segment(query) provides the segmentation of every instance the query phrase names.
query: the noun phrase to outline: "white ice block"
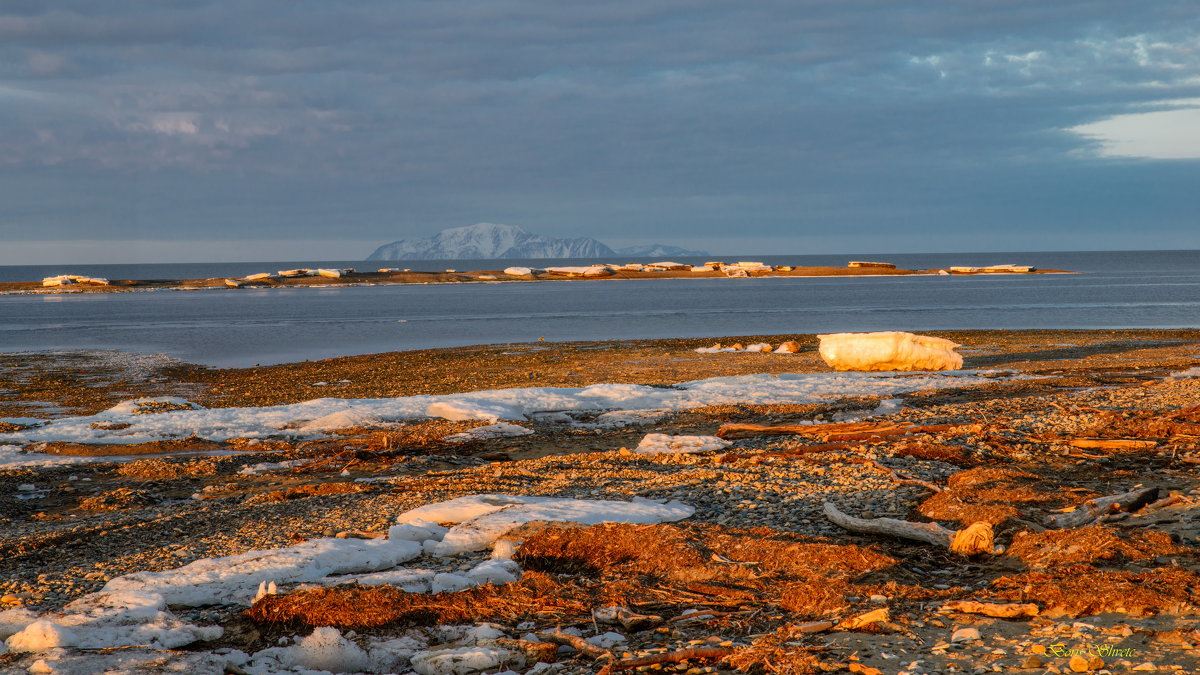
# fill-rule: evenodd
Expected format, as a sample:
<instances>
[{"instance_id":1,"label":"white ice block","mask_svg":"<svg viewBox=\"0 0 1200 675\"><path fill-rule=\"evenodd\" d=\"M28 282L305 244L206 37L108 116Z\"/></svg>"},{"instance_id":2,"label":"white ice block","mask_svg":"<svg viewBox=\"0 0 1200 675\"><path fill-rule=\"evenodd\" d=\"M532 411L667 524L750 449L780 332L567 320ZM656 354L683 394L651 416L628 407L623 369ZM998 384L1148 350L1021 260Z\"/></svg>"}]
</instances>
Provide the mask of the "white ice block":
<instances>
[{"instance_id":1,"label":"white ice block","mask_svg":"<svg viewBox=\"0 0 1200 675\"><path fill-rule=\"evenodd\" d=\"M844 333L819 335L820 341L819 353L827 364L839 371L915 371L958 370L962 365L962 357L953 350L961 345L945 339L895 331L869 333Z\"/></svg>"}]
</instances>

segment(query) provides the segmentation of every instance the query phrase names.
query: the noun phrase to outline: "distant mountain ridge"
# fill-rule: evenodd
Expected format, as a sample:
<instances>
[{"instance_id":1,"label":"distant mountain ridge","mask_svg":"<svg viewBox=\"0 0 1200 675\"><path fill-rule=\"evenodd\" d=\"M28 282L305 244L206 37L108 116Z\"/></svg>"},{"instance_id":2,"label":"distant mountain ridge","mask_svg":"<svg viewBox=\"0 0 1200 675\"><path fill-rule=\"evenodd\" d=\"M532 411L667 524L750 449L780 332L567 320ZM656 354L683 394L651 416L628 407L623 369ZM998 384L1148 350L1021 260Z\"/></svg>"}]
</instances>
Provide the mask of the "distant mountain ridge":
<instances>
[{"instance_id":1,"label":"distant mountain ridge","mask_svg":"<svg viewBox=\"0 0 1200 675\"><path fill-rule=\"evenodd\" d=\"M488 223L479 223L474 225L447 229L427 238L400 240L379 246L367 259L382 261L415 260L576 258L598 258L616 256L662 256L709 255L702 251L691 251L679 247L657 244L645 246L637 246L614 250L593 238L553 238L529 232L517 226Z\"/></svg>"},{"instance_id":2,"label":"distant mountain ridge","mask_svg":"<svg viewBox=\"0 0 1200 675\"><path fill-rule=\"evenodd\" d=\"M687 257L703 257L711 255L706 251L686 249L678 246L657 244L625 247L616 250L617 254L630 257L668 257L672 256Z\"/></svg>"}]
</instances>

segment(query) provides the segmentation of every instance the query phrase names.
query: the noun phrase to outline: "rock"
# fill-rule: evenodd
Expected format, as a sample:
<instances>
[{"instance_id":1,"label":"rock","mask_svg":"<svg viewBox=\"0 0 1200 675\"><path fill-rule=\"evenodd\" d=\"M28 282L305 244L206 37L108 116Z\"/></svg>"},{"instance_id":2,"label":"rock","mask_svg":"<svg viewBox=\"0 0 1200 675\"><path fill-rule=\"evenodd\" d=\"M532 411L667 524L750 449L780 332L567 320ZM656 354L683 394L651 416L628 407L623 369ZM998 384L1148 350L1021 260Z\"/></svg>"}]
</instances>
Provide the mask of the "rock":
<instances>
[{"instance_id":1,"label":"rock","mask_svg":"<svg viewBox=\"0 0 1200 675\"><path fill-rule=\"evenodd\" d=\"M1098 670L1104 667L1104 661L1097 656L1088 657L1076 654L1069 659L1068 666L1072 672L1089 672L1094 670Z\"/></svg>"},{"instance_id":2,"label":"rock","mask_svg":"<svg viewBox=\"0 0 1200 675\"><path fill-rule=\"evenodd\" d=\"M1144 662L1130 669L1133 671L1157 671L1157 666L1150 662Z\"/></svg>"},{"instance_id":3,"label":"rock","mask_svg":"<svg viewBox=\"0 0 1200 675\"><path fill-rule=\"evenodd\" d=\"M774 351L776 353L796 353L800 352L801 348L800 344L795 341L787 341L780 344Z\"/></svg>"},{"instance_id":4,"label":"rock","mask_svg":"<svg viewBox=\"0 0 1200 675\"><path fill-rule=\"evenodd\" d=\"M951 642L963 642L977 640L981 640L981 635L977 628L971 627L964 627L954 631L951 637Z\"/></svg>"},{"instance_id":5,"label":"rock","mask_svg":"<svg viewBox=\"0 0 1200 675\"><path fill-rule=\"evenodd\" d=\"M608 649L627 642L627 638L622 634L614 632L608 632L595 636L585 639L589 643L602 648Z\"/></svg>"},{"instance_id":6,"label":"rock","mask_svg":"<svg viewBox=\"0 0 1200 675\"><path fill-rule=\"evenodd\" d=\"M1027 657L1021 664L1020 668L1025 669L1034 669L1042 667L1044 663L1043 659L1035 654Z\"/></svg>"}]
</instances>

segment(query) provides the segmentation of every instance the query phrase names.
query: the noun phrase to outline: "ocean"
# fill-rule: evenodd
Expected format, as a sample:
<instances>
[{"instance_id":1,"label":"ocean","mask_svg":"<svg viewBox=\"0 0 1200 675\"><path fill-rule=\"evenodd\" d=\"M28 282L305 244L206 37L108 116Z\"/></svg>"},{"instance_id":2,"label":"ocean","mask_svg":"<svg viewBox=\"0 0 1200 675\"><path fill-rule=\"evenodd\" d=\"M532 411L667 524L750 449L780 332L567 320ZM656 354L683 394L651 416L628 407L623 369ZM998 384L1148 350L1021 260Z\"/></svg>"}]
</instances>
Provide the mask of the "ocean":
<instances>
[{"instance_id":1,"label":"ocean","mask_svg":"<svg viewBox=\"0 0 1200 675\"><path fill-rule=\"evenodd\" d=\"M1080 252L738 257L775 264L843 266L849 259L886 260L908 269L1009 263L1072 270L1080 274L948 276L636 280L371 286L0 296L0 351L102 349L166 354L185 361L219 367L235 367L398 350L516 342L621 339L893 330L1077 328L1200 328L1200 251L1128 251L1124 252ZM301 261L262 263L36 266L0 266L0 281L29 281L53 274L76 273L118 279L157 279L230 276L295 267L406 267L418 270L500 269L510 265L582 264L577 260L419 262Z\"/></svg>"}]
</instances>

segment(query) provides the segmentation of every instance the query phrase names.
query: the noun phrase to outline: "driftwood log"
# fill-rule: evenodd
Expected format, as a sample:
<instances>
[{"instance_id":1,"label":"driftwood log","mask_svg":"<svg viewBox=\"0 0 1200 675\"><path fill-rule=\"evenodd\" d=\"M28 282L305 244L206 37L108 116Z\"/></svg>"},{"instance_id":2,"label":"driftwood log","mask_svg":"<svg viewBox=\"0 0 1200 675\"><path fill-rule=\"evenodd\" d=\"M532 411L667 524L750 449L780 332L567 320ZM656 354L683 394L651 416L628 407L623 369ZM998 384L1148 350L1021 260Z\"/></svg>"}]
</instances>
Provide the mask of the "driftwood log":
<instances>
[{"instance_id":1,"label":"driftwood log","mask_svg":"<svg viewBox=\"0 0 1200 675\"><path fill-rule=\"evenodd\" d=\"M555 631L536 634L539 639L546 642L570 646L589 658L595 660L608 660L614 658L611 651L592 644L581 637L562 632L556 627Z\"/></svg>"},{"instance_id":2,"label":"driftwood log","mask_svg":"<svg viewBox=\"0 0 1200 675\"><path fill-rule=\"evenodd\" d=\"M957 425L951 424L929 425L900 425L865 422L814 424L795 424L768 426L751 424L729 423L721 425L716 435L720 438L727 439L749 438L759 436L798 435L813 437L828 441L870 440L879 438L926 433L956 432L963 433L982 431L982 425Z\"/></svg>"},{"instance_id":3,"label":"driftwood log","mask_svg":"<svg viewBox=\"0 0 1200 675\"><path fill-rule=\"evenodd\" d=\"M862 519L847 515L828 502L824 502L823 507L825 516L832 522L842 528L853 532L889 536L924 542L944 547L954 553L966 556L995 553L994 534L991 525L985 522L977 522L961 530L950 530L935 523L923 523L886 518Z\"/></svg>"},{"instance_id":4,"label":"driftwood log","mask_svg":"<svg viewBox=\"0 0 1200 675\"><path fill-rule=\"evenodd\" d=\"M1070 512L1050 515L1044 521L1049 528L1068 529L1087 525L1110 513L1133 512L1157 500L1159 492L1157 487L1138 489L1119 494L1097 498L1086 502Z\"/></svg>"},{"instance_id":5,"label":"driftwood log","mask_svg":"<svg viewBox=\"0 0 1200 675\"><path fill-rule=\"evenodd\" d=\"M1080 448L1113 449L1144 449L1153 448L1158 445L1158 441L1153 440L1133 439L1109 439L1077 438L1066 441L1068 445Z\"/></svg>"},{"instance_id":6,"label":"driftwood log","mask_svg":"<svg viewBox=\"0 0 1200 675\"><path fill-rule=\"evenodd\" d=\"M944 603L941 609L966 613L983 615L998 618L1029 618L1037 616L1040 611L1038 605L1031 603L989 603L959 600Z\"/></svg>"},{"instance_id":7,"label":"driftwood log","mask_svg":"<svg viewBox=\"0 0 1200 675\"><path fill-rule=\"evenodd\" d=\"M638 614L624 607L613 606L593 609L593 617L597 622L607 624L618 624L629 631L639 631L659 626L664 622L662 616Z\"/></svg>"}]
</instances>

